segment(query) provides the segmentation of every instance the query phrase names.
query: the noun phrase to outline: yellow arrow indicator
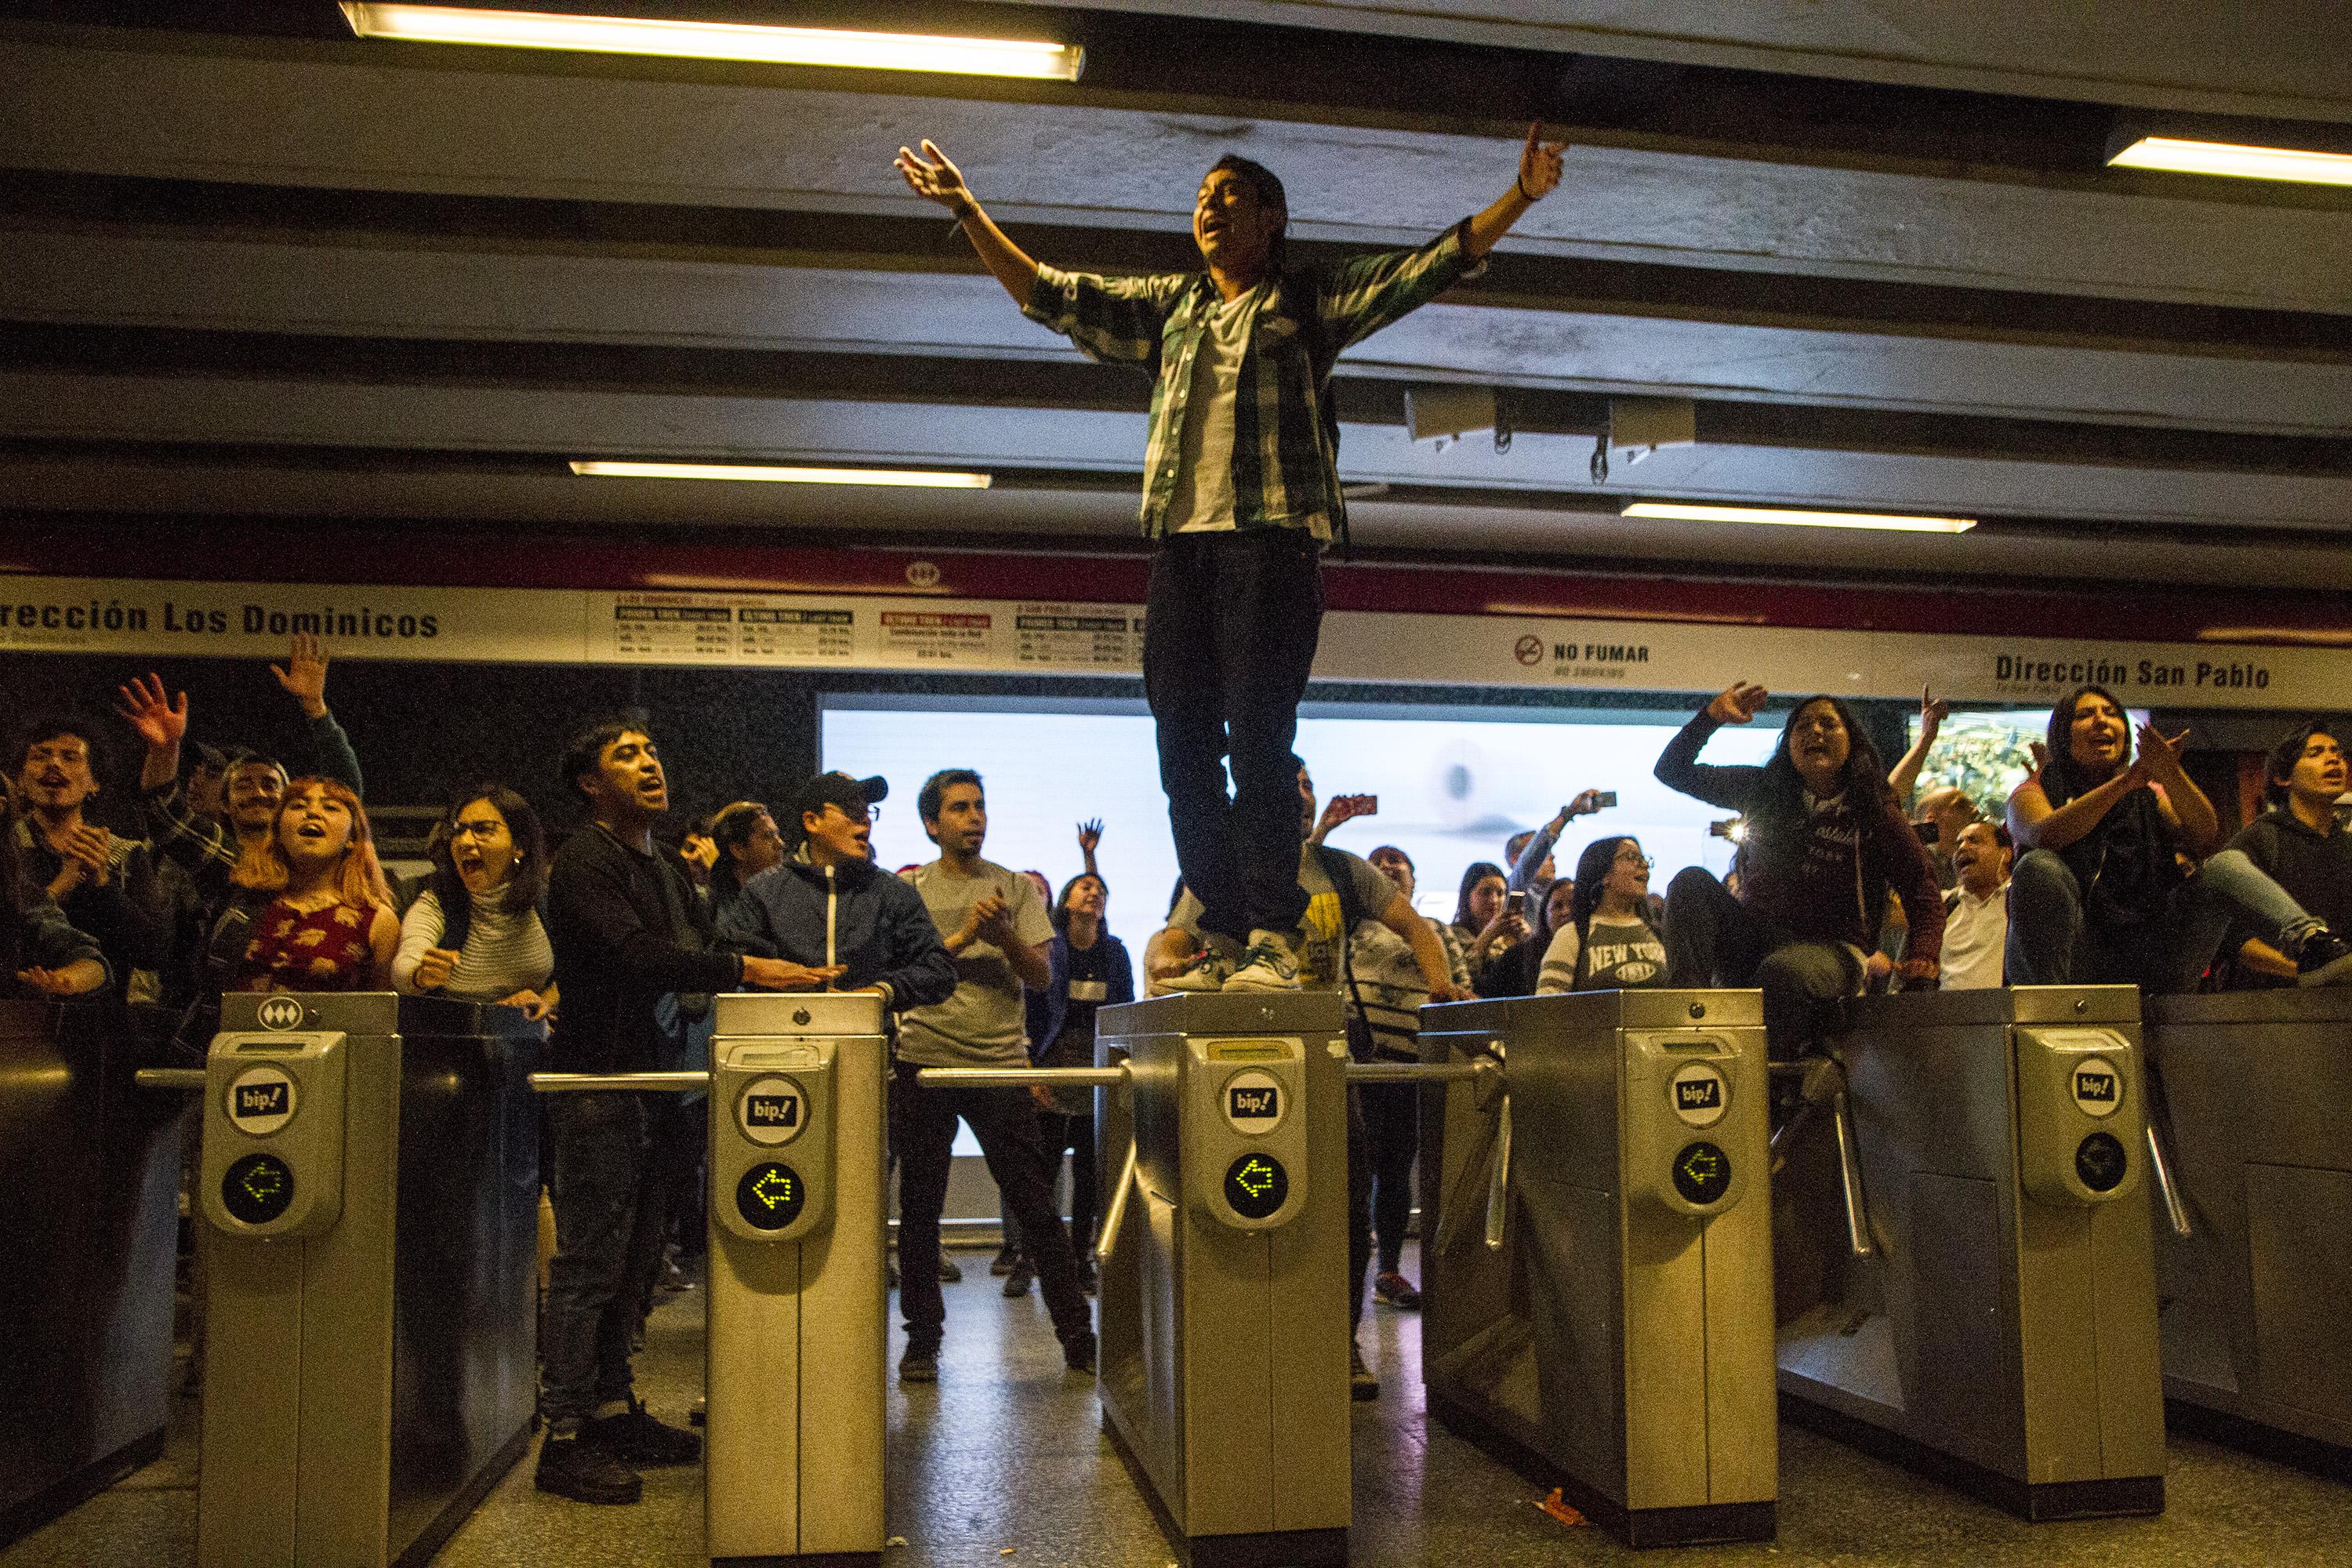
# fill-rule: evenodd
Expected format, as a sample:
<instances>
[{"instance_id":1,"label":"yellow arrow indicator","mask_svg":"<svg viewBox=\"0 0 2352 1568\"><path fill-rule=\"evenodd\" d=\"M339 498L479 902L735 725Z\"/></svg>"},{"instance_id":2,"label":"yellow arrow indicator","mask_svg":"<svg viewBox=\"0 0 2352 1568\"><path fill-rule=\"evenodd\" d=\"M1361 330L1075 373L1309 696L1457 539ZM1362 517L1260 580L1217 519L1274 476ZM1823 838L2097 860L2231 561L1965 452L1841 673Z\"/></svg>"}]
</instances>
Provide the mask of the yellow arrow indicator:
<instances>
[{"instance_id":1,"label":"yellow arrow indicator","mask_svg":"<svg viewBox=\"0 0 2352 1568\"><path fill-rule=\"evenodd\" d=\"M791 1201L793 1195L793 1177L781 1171L772 1170L763 1174L754 1184L753 1193L769 1209L772 1210Z\"/></svg>"},{"instance_id":2,"label":"yellow arrow indicator","mask_svg":"<svg viewBox=\"0 0 2352 1568\"><path fill-rule=\"evenodd\" d=\"M1234 1175L1235 1184L1254 1198L1262 1198L1272 1189L1274 1183L1274 1171L1262 1161L1254 1157Z\"/></svg>"}]
</instances>

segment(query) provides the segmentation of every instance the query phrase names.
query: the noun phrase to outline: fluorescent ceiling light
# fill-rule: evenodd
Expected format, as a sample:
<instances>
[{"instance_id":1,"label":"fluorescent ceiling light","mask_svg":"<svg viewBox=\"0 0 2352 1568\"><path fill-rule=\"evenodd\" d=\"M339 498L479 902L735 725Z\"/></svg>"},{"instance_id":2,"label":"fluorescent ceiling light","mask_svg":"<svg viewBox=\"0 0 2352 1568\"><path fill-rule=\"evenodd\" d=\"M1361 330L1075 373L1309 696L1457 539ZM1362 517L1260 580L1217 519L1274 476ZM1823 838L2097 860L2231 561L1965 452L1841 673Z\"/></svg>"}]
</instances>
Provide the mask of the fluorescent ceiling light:
<instances>
[{"instance_id":1,"label":"fluorescent ceiling light","mask_svg":"<svg viewBox=\"0 0 2352 1568\"><path fill-rule=\"evenodd\" d=\"M1081 47L1052 42L961 37L805 27L552 14L417 5L344 3L341 8L360 37L609 53L1075 80L1084 66Z\"/></svg>"},{"instance_id":2,"label":"fluorescent ceiling light","mask_svg":"<svg viewBox=\"0 0 2352 1568\"><path fill-rule=\"evenodd\" d=\"M1622 517L1706 521L1869 529L1906 531L1959 533L1974 528L1976 519L1862 513L1759 507L1710 505L1673 502L1642 501L1626 504L1620 512Z\"/></svg>"},{"instance_id":3,"label":"fluorescent ceiling light","mask_svg":"<svg viewBox=\"0 0 2352 1568\"><path fill-rule=\"evenodd\" d=\"M992 476L984 472L855 468L772 465L726 465L692 463L576 460L568 465L576 476L695 479L954 489L988 489Z\"/></svg>"},{"instance_id":4,"label":"fluorescent ceiling light","mask_svg":"<svg viewBox=\"0 0 2352 1568\"><path fill-rule=\"evenodd\" d=\"M2352 186L2352 154L2148 136L2138 140L2109 159L2109 166L2159 170L2216 175Z\"/></svg>"}]
</instances>

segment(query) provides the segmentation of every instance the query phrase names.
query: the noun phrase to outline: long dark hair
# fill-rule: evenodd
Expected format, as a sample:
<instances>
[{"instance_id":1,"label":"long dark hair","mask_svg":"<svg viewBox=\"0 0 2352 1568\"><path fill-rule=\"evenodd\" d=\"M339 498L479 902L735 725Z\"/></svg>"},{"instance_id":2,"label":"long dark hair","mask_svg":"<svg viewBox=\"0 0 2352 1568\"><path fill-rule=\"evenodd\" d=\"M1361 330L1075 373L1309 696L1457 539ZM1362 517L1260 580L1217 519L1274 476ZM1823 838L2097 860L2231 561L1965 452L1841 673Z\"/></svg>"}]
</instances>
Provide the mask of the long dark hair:
<instances>
[{"instance_id":1,"label":"long dark hair","mask_svg":"<svg viewBox=\"0 0 2352 1568\"><path fill-rule=\"evenodd\" d=\"M2082 795L2093 783L2084 779L2072 754L2071 733L2079 702L2086 696L2101 696L2126 717L2124 743L2118 760L2118 768L2129 765L2133 742L2126 708L2105 687L2085 684L2060 700L2053 709L2045 736L2046 760L2041 773L2042 785L2052 807L2060 807Z\"/></svg>"},{"instance_id":2,"label":"long dark hair","mask_svg":"<svg viewBox=\"0 0 2352 1568\"><path fill-rule=\"evenodd\" d=\"M545 889L549 855L544 831L538 813L520 793L498 781L482 781L459 789L450 798L432 835L429 852L435 868L428 885L446 918L472 899L455 866L453 846L457 817L468 805L487 799L504 817L520 858L498 907L509 913L533 907Z\"/></svg>"},{"instance_id":3,"label":"long dark hair","mask_svg":"<svg viewBox=\"0 0 2352 1568\"><path fill-rule=\"evenodd\" d=\"M1838 790L1857 793L1856 808L1892 804L1893 796L1880 754L1845 702L1826 693L1807 698L1791 709L1747 813L1750 826L1741 851L1744 858L1759 849L1764 856L1801 853L1801 831L1807 816L1807 788L1791 755L1793 736L1800 718L1814 704L1828 703L1846 730L1850 752L1837 782Z\"/></svg>"},{"instance_id":4,"label":"long dark hair","mask_svg":"<svg viewBox=\"0 0 2352 1568\"><path fill-rule=\"evenodd\" d=\"M1081 871L1067 880L1063 886L1049 914L1049 921L1056 932L1066 935L1069 918L1068 907L1071 895L1080 881L1091 879L1103 888L1107 912L1108 885L1097 872ZM1108 935L1108 923L1106 920L1102 922L1104 934Z\"/></svg>"},{"instance_id":5,"label":"long dark hair","mask_svg":"<svg viewBox=\"0 0 2352 1568\"><path fill-rule=\"evenodd\" d=\"M1473 918L1467 905L1470 895L1479 884L1488 877L1503 879L1507 886L1507 878L1500 867L1491 862L1478 861L1471 864L1465 870L1461 880L1457 896L1457 906L1453 923L1461 927L1470 927Z\"/></svg>"},{"instance_id":6,"label":"long dark hair","mask_svg":"<svg viewBox=\"0 0 2352 1568\"><path fill-rule=\"evenodd\" d=\"M1607 836L1591 842L1580 853L1573 875L1570 919L1579 938L1579 966L1584 967L1591 945L1590 926L1603 897L1603 883L1612 873L1616 857L1622 845L1639 843L1633 836Z\"/></svg>"}]
</instances>

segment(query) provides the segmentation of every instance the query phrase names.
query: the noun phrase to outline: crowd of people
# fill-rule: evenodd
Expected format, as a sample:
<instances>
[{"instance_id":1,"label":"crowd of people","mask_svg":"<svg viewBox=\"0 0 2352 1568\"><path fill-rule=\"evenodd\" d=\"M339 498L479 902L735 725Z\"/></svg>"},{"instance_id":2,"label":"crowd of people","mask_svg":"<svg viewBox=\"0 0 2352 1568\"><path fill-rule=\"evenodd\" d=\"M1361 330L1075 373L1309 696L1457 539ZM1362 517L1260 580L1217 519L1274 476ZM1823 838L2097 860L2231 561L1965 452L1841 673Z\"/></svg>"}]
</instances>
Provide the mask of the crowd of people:
<instances>
[{"instance_id":1,"label":"crowd of people","mask_svg":"<svg viewBox=\"0 0 2352 1568\"><path fill-rule=\"evenodd\" d=\"M736 989L869 991L894 1022L889 1143L898 1172L902 1381L935 1381L946 1318L940 1230L958 1123L975 1133L1003 1200L1010 1295L1036 1281L1072 1370L1092 1371L1097 1167L1091 1094L925 1086L922 1067L1090 1066L1097 1011L1146 993L1335 991L1360 1060L1412 1060L1422 1005L1470 997L1669 985L1760 987L1772 1053L1798 1056L1833 1035L1851 999L1874 989L2105 982L2145 989L2352 984L2352 842L2336 807L2348 782L2340 726L2313 719L2289 732L2267 759L2267 810L2233 837L2181 763L2182 739L2131 724L2114 695L2089 686L2061 700L2000 824L1949 786L1913 795L1945 710L1926 700L1918 745L1889 770L1844 701L1822 696L1797 702L1761 766L1704 763L1714 732L1758 719L1769 694L1737 682L1699 710L1656 760L1659 781L1738 816L1738 851L1728 877L1686 868L1659 895L1637 838L1605 832L1584 844L1567 877L1552 858L1564 831L1609 798L1591 790L1462 875L1451 922L1422 918L1412 857L1385 844L1360 857L1328 843L1372 797L1318 795L1297 756L1289 901L1274 900L1267 867L1238 865L1219 897L1297 911L1281 942L1244 941L1184 885L1136 965L1108 930L1098 821L1078 826L1080 869L1059 887L984 858L990 805L979 773L950 767L923 783L914 807L938 857L894 874L875 865L870 836L887 783L820 773L781 806L740 799L667 838L670 779L648 722L619 718L583 728L558 766L585 819L556 846L532 802L495 780L457 788L428 840L429 870L396 889L377 857L354 748L325 704L326 650L301 638L276 678L306 714L311 753L297 770L248 749L190 744L188 701L149 676L120 689L118 726L65 714L20 725L0 810L0 891L12 990L139 1010L162 1042L200 1050L226 991L383 989L511 1005L547 1024L550 1067L605 1073L688 1066L706 1039L709 995ZM542 1336L543 1488L590 1501L635 1500L642 1467L691 1460L699 1439L650 1415L635 1394L628 1363L670 1226L694 1193L702 1135L677 1098L614 1092L551 1097L543 1167L558 1231ZM1410 1310L1420 1300L1402 1266L1420 1129L1410 1088L1368 1086L1349 1105L1350 1321L1373 1300ZM142 744L136 835L92 820L108 749L125 731ZM1376 1397L1378 1383L1359 1353L1354 1391Z\"/></svg>"}]
</instances>

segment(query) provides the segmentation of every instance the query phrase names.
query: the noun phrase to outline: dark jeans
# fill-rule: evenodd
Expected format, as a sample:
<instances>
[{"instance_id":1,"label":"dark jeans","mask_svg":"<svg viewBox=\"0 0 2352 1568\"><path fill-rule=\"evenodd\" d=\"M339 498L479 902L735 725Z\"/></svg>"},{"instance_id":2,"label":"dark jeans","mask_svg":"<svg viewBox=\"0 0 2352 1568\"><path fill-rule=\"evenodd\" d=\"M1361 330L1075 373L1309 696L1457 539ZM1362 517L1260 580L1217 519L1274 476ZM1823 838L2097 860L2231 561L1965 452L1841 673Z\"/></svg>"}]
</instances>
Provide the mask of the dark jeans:
<instances>
[{"instance_id":1,"label":"dark jeans","mask_svg":"<svg viewBox=\"0 0 2352 1568\"><path fill-rule=\"evenodd\" d=\"M543 1321L541 1413L552 1431L571 1432L602 1405L631 1397L630 1346L640 1294L659 1263L663 1216L659 1197L662 1172L652 1145L653 1108L635 1092L592 1092L551 1095L546 1118L551 1142L551 1199L558 1232Z\"/></svg>"},{"instance_id":2,"label":"dark jeans","mask_svg":"<svg viewBox=\"0 0 2352 1568\"><path fill-rule=\"evenodd\" d=\"M1301 835L1293 749L1298 709L1316 650L1323 606L1318 542L1301 529L1266 528L1171 536L1152 558L1143 661L1176 853L1184 880L1203 906L1201 929L1241 940L1255 929L1291 931L1303 920L1308 900L1297 877ZM1230 754L1231 793L1221 760Z\"/></svg>"},{"instance_id":3,"label":"dark jeans","mask_svg":"<svg viewBox=\"0 0 2352 1568\"><path fill-rule=\"evenodd\" d=\"M910 1349L936 1352L943 1331L945 1310L938 1275L940 1230L958 1119L971 1126L1006 1207L1018 1225L1023 1248L1035 1268L1041 1290L1058 1336L1066 1342L1091 1330L1091 1314L1078 1278L1069 1237L1054 1209L1035 1101L1025 1089L929 1089L916 1082L916 1064L898 1063L890 1091L891 1137L899 1159L899 1300Z\"/></svg>"},{"instance_id":4,"label":"dark jeans","mask_svg":"<svg viewBox=\"0 0 2352 1568\"><path fill-rule=\"evenodd\" d=\"M1378 1270L1384 1273L1398 1271L1410 1217L1412 1176L1419 1154L1420 1090L1415 1084L1360 1085L1372 1175L1370 1218L1376 1237Z\"/></svg>"},{"instance_id":5,"label":"dark jeans","mask_svg":"<svg viewBox=\"0 0 2352 1568\"><path fill-rule=\"evenodd\" d=\"M1859 992L1863 976L1860 960L1843 944L1801 940L1748 910L1710 873L1693 866L1677 874L1670 883L1664 941L1668 955L1669 984L1678 987L1756 986L1762 990L1769 1053L1774 1059L1790 1059L1844 1026L1849 1000Z\"/></svg>"},{"instance_id":6,"label":"dark jeans","mask_svg":"<svg viewBox=\"0 0 2352 1568\"><path fill-rule=\"evenodd\" d=\"M1097 1152L1095 1119L1091 1113L1079 1116L1041 1110L1040 1119L1049 1194L1053 1188L1064 1154L1070 1155L1071 1192L1068 1233L1074 1251L1082 1254L1095 1244L1098 1211Z\"/></svg>"}]
</instances>

